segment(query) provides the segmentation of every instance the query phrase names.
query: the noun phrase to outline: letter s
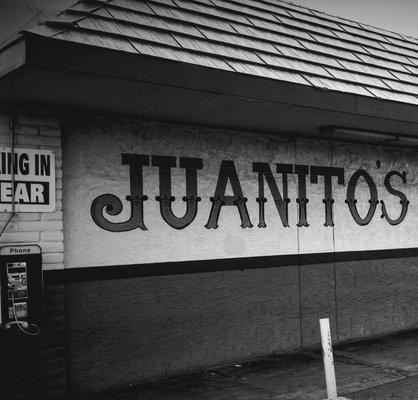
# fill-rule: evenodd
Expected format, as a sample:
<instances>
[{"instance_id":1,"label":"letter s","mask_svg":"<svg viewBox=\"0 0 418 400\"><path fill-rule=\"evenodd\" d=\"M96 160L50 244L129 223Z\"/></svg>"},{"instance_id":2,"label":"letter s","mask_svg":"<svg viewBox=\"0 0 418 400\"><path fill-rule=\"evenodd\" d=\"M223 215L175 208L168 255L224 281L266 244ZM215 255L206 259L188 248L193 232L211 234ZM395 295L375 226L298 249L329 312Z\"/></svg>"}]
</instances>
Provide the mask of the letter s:
<instances>
[{"instance_id":1,"label":"letter s","mask_svg":"<svg viewBox=\"0 0 418 400\"><path fill-rule=\"evenodd\" d=\"M389 217L385 204L381 199L382 213L381 217L386 219L391 225L397 225L401 223L405 219L408 209L409 202L405 194L393 188L391 184L391 178L395 175L401 178L403 183L406 184L406 172L391 171L385 176L384 183L385 187L389 193L400 198L400 203L402 207L400 216L394 220Z\"/></svg>"}]
</instances>

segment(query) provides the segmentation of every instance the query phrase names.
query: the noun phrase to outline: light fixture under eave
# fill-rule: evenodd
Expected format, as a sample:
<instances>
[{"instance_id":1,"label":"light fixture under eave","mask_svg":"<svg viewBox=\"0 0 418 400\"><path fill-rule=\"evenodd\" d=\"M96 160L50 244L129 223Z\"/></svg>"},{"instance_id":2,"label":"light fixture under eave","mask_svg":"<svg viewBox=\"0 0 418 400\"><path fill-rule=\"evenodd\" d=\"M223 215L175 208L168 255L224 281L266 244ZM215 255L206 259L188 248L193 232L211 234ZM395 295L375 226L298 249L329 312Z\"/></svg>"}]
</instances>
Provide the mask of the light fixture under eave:
<instances>
[{"instance_id":1,"label":"light fixture under eave","mask_svg":"<svg viewBox=\"0 0 418 400\"><path fill-rule=\"evenodd\" d=\"M384 132L372 131L340 127L328 126L318 128L319 136L324 139L348 142L357 142L377 144L390 146L411 147L418 147L418 137L407 136L403 135Z\"/></svg>"},{"instance_id":2,"label":"light fixture under eave","mask_svg":"<svg viewBox=\"0 0 418 400\"><path fill-rule=\"evenodd\" d=\"M407 145L418 146L418 137L402 136L398 136L397 138L397 142L401 144Z\"/></svg>"}]
</instances>

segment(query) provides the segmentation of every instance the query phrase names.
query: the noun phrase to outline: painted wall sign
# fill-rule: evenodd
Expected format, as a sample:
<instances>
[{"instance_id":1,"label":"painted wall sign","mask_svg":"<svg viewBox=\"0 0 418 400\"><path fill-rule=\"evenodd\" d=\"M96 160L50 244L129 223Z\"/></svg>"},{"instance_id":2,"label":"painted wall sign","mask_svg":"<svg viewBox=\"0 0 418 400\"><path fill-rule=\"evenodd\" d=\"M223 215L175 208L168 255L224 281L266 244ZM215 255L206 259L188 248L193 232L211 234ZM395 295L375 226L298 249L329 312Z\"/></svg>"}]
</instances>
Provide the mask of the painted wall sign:
<instances>
[{"instance_id":1,"label":"painted wall sign","mask_svg":"<svg viewBox=\"0 0 418 400\"><path fill-rule=\"evenodd\" d=\"M418 160L413 150L331 143L305 139L291 140L265 135L159 124L104 120L72 129L64 144L64 227L66 238L65 254L67 267L154 263L173 261L318 253L418 247L416 224L418 217Z\"/></svg>"},{"instance_id":2,"label":"painted wall sign","mask_svg":"<svg viewBox=\"0 0 418 400\"><path fill-rule=\"evenodd\" d=\"M14 194L15 211L20 212L53 212L55 209L55 162L54 153L48 150L28 149L15 149L13 156L10 148L1 147L0 150L0 212L5 211L9 212L12 211L13 190Z\"/></svg>"},{"instance_id":3,"label":"painted wall sign","mask_svg":"<svg viewBox=\"0 0 418 400\"><path fill-rule=\"evenodd\" d=\"M258 228L266 228L264 207L268 200L265 196L264 180L266 180L283 226L289 228L288 215L288 205L291 200L288 196L288 175L298 171L298 193L303 195L296 199L298 206L298 227L309 227L307 207L306 178L309 174L311 183L319 184L319 177L323 177L324 197L324 227L334 227L333 198L333 178L336 178L336 185L345 185L345 173L344 168L285 164L276 164L276 172L282 175L282 194L269 164L261 162L252 162L252 170L258 174L258 196L256 200L259 204ZM113 194L104 194L93 200L91 207L91 214L94 221L99 227L112 232L128 231L137 228L148 230L144 223L143 202L149 198L143 192L143 179L142 168L150 165L150 156L142 154L122 154L122 163L130 168L130 183L131 193L125 197L130 202L131 214L129 221L116 223L108 220L104 214L117 215L122 212L122 202ZM151 156L153 166L159 167L159 184L160 194L154 198L160 203L161 216L168 225L175 229L184 229L196 218L198 208L197 204L201 199L198 195L197 169L203 169L203 159L179 157L179 167L185 169L186 195L182 199L186 204L186 213L181 217L177 217L173 212L170 204L176 200L171 194L171 169L177 167L176 156ZM230 160L221 160L218 178L214 195L210 199L212 206L205 229L217 229L222 206L237 206L241 228L254 228L246 205L247 199L243 193L234 162ZM371 176L364 169L358 169L348 181L346 203L355 222L362 226L370 223L379 203L376 184ZM406 218L409 202L403 191L393 189L391 178L399 177L401 184L406 184L406 172L391 171L384 177L384 184L387 192L398 198L401 206L397 218L393 219L389 217L385 202L381 200L382 212L381 217L386 219L391 225L398 225ZM365 217L361 217L357 209L356 188L360 178L364 179L370 191L369 206ZM233 195L229 196L225 194L228 181L231 185Z\"/></svg>"}]
</instances>

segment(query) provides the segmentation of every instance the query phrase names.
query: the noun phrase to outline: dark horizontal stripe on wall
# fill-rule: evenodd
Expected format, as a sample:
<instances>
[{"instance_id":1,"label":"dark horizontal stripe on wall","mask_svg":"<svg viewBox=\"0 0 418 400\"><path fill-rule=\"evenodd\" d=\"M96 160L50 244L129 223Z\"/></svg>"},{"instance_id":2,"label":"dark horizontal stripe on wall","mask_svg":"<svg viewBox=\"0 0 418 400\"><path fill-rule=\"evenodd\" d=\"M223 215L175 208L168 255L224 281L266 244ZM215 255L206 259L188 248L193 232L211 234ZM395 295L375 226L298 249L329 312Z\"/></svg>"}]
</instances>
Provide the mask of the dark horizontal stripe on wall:
<instances>
[{"instance_id":1,"label":"dark horizontal stripe on wall","mask_svg":"<svg viewBox=\"0 0 418 400\"><path fill-rule=\"evenodd\" d=\"M62 283L130 278L202 273L208 272L242 270L251 269L273 268L289 266L323 264L325 263L340 262L418 257L418 248L399 249L324 253L318 253L295 255L269 256L241 258L203 260L176 262L125 265L103 266L44 271L44 281L46 285Z\"/></svg>"}]
</instances>

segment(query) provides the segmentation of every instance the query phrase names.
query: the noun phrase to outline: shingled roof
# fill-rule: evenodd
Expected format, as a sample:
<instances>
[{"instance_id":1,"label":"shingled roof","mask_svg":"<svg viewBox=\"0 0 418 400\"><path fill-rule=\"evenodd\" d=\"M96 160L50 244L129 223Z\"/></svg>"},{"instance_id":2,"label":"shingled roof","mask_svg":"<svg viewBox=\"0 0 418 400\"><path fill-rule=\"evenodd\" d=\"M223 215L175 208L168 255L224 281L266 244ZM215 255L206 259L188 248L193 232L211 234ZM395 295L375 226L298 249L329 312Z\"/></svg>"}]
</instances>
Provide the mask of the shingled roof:
<instances>
[{"instance_id":1,"label":"shingled roof","mask_svg":"<svg viewBox=\"0 0 418 400\"><path fill-rule=\"evenodd\" d=\"M185 63L315 87L319 89L336 91L418 105L418 39L387 31L281 1L267 0L91 0L78 3L41 25L24 31L41 36L119 51L173 60L177 62Z\"/></svg>"}]
</instances>

